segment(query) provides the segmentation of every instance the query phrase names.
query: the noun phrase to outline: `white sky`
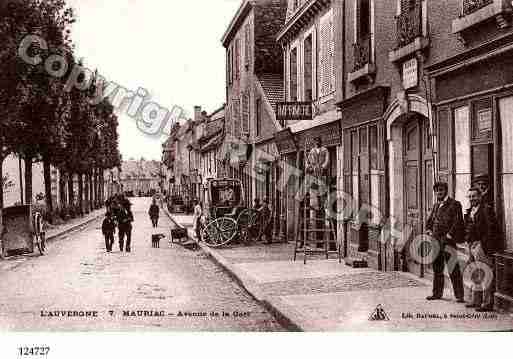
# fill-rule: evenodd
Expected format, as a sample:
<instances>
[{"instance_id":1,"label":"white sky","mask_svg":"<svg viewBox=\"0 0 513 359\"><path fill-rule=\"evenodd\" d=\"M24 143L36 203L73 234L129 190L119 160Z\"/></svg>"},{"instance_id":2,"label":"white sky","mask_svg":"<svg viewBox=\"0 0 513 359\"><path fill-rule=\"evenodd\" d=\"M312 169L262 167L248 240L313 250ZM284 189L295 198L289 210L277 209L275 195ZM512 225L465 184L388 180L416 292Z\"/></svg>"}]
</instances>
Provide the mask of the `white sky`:
<instances>
[{"instance_id":1,"label":"white sky","mask_svg":"<svg viewBox=\"0 0 513 359\"><path fill-rule=\"evenodd\" d=\"M200 105L209 113L222 105L225 100L225 53L220 40L241 3L240 0L66 0L76 10L77 20L73 27L73 39L75 43L78 57L83 57L85 65L92 69L97 68L104 77L135 92L140 87L147 89L151 95L152 100L171 110L174 105L180 106L188 112L188 116L192 118L194 105ZM120 118L120 149L125 160L131 157L161 160L161 138L148 136L138 130L134 120L126 115Z\"/></svg>"}]
</instances>

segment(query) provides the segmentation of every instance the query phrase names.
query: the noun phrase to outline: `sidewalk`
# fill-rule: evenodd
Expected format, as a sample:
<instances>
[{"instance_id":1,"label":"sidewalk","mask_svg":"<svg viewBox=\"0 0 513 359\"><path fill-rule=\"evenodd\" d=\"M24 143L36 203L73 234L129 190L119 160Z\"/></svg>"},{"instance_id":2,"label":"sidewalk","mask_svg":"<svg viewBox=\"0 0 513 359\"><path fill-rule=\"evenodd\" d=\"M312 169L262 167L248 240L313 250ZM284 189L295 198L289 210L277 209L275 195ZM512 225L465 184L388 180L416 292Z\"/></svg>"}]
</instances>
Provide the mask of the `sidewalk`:
<instances>
[{"instance_id":1,"label":"sidewalk","mask_svg":"<svg viewBox=\"0 0 513 359\"><path fill-rule=\"evenodd\" d=\"M105 208L101 208L90 213L80 218L71 219L71 220L61 225L53 226L46 231L46 239L50 244L52 241L72 232L80 230L92 222L104 216L105 212ZM33 255L27 255L11 257L3 259L0 259L0 273L6 271L16 268L30 257L35 255L39 255L36 248Z\"/></svg>"},{"instance_id":2,"label":"sidewalk","mask_svg":"<svg viewBox=\"0 0 513 359\"><path fill-rule=\"evenodd\" d=\"M432 302L426 301L425 297L431 294L431 283L408 273L396 272L381 272L370 269L355 269L339 263L337 259L326 260L314 257L304 266L301 255L295 263L293 257L293 243L283 244L244 246L213 249L200 243L201 248L226 270L256 299L266 307L291 330L310 331L503 331L513 331L513 316L506 314L486 313L477 313L452 299L452 288L446 288L445 294L446 300ZM171 219L177 224L188 228L189 236L193 239L192 226L192 216L170 215ZM370 320L378 307L382 308L389 320Z\"/></svg>"}]
</instances>

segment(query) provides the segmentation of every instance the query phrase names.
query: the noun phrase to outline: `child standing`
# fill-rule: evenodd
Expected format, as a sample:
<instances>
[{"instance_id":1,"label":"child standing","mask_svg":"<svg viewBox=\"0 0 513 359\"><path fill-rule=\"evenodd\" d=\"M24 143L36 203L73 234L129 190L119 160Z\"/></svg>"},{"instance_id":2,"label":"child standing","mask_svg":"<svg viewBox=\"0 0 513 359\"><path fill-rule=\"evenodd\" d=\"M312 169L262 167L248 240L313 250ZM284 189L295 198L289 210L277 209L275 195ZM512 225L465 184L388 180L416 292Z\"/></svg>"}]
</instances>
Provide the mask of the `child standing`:
<instances>
[{"instance_id":1,"label":"child standing","mask_svg":"<svg viewBox=\"0 0 513 359\"><path fill-rule=\"evenodd\" d=\"M114 217L109 210L108 212L107 210L105 218L102 224L102 232L105 238L106 249L108 253L112 252L112 248L114 240L114 236L116 225L116 223Z\"/></svg>"},{"instance_id":2,"label":"child standing","mask_svg":"<svg viewBox=\"0 0 513 359\"><path fill-rule=\"evenodd\" d=\"M154 198L149 210L148 213L152 222L153 229L158 227L159 213L159 207L155 198Z\"/></svg>"}]
</instances>

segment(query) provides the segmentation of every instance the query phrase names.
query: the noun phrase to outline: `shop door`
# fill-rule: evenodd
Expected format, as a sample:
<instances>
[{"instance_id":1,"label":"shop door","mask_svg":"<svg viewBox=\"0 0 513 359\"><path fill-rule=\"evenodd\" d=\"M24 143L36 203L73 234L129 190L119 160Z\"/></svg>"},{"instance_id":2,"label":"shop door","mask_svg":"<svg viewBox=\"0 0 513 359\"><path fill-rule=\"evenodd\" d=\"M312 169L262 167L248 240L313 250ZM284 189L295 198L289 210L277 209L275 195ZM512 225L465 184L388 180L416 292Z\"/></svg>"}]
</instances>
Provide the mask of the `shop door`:
<instances>
[{"instance_id":1,"label":"shop door","mask_svg":"<svg viewBox=\"0 0 513 359\"><path fill-rule=\"evenodd\" d=\"M412 119L407 124L404 131L405 149L404 163L405 163L404 183L405 195L405 214L408 231L403 231L405 236L409 233L409 237L403 250L404 261L403 266L403 270L407 270L420 276L424 276L424 269L421 263L417 262L412 254L416 250L414 245L412 245L412 240L418 235L422 233L422 220L423 216L422 211L422 183L421 179L422 175L422 167L423 163L422 158L422 128L419 124L419 119Z\"/></svg>"}]
</instances>

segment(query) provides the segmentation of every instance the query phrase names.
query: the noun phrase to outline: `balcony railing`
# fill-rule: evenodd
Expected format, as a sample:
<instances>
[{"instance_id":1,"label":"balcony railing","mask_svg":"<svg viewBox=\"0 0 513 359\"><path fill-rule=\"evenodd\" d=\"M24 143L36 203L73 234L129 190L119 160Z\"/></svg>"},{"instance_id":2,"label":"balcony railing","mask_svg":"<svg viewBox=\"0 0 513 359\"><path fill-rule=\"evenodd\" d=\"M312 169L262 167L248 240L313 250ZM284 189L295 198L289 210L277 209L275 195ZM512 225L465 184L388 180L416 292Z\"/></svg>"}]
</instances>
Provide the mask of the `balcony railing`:
<instances>
[{"instance_id":1,"label":"balcony railing","mask_svg":"<svg viewBox=\"0 0 513 359\"><path fill-rule=\"evenodd\" d=\"M365 37L361 38L353 45L354 55L354 63L353 72L359 70L371 62L371 39L370 35Z\"/></svg>"},{"instance_id":2,"label":"balcony railing","mask_svg":"<svg viewBox=\"0 0 513 359\"><path fill-rule=\"evenodd\" d=\"M466 16L477 11L478 10L484 7L493 3L493 0L463 0L463 16Z\"/></svg>"},{"instance_id":3,"label":"balcony railing","mask_svg":"<svg viewBox=\"0 0 513 359\"><path fill-rule=\"evenodd\" d=\"M422 37L422 11L421 7L418 2L412 9L407 12L401 14L396 17L396 21L397 43L397 49L407 45L412 42L418 37Z\"/></svg>"}]
</instances>

